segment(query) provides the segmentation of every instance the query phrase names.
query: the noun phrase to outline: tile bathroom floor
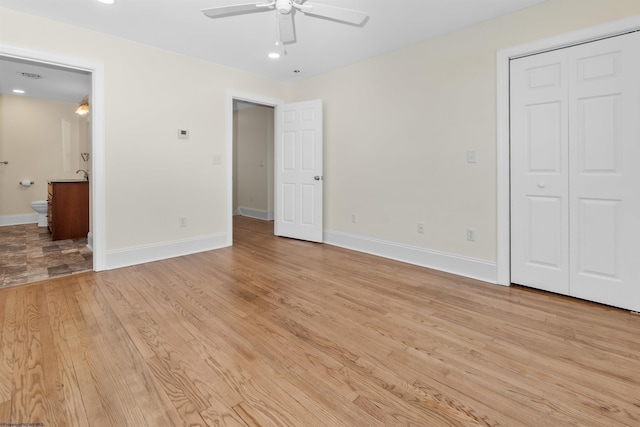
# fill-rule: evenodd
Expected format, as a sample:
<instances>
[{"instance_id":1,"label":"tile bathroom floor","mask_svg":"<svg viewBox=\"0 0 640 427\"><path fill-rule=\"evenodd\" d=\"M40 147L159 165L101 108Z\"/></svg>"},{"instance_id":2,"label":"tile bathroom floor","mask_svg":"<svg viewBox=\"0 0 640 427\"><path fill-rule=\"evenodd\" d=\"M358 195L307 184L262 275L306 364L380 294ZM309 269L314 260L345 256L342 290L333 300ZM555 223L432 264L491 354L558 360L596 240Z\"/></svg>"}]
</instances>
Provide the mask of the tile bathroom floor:
<instances>
[{"instance_id":1,"label":"tile bathroom floor","mask_svg":"<svg viewBox=\"0 0 640 427\"><path fill-rule=\"evenodd\" d=\"M46 227L39 227L35 224L0 226L0 288L39 281L59 276L92 270L92 252L87 246L87 239L83 238L53 241Z\"/></svg>"}]
</instances>

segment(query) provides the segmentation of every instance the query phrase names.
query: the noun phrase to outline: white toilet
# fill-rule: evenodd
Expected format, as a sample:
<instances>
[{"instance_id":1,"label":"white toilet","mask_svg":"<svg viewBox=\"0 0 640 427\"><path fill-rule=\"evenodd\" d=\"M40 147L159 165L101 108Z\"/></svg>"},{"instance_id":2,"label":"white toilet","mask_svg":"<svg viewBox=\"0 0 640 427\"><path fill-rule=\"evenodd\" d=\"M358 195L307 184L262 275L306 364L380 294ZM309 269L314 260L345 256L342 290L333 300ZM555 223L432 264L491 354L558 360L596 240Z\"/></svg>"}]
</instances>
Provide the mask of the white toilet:
<instances>
[{"instance_id":1,"label":"white toilet","mask_svg":"<svg viewBox=\"0 0 640 427\"><path fill-rule=\"evenodd\" d=\"M33 210L35 210L38 214L38 227L44 227L48 226L47 216L48 210L48 203L46 199L42 201L35 201L31 202L31 206Z\"/></svg>"}]
</instances>

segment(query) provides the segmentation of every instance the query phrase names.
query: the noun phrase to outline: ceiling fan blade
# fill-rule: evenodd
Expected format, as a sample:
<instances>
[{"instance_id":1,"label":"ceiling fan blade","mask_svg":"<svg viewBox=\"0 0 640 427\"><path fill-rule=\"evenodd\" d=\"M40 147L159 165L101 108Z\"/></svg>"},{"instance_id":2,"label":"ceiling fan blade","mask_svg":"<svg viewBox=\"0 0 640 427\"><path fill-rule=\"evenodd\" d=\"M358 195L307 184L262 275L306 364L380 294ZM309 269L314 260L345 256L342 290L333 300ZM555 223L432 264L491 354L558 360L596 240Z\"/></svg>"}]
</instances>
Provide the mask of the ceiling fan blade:
<instances>
[{"instance_id":1,"label":"ceiling fan blade","mask_svg":"<svg viewBox=\"0 0 640 427\"><path fill-rule=\"evenodd\" d=\"M267 3L263 2L254 2L252 3L224 6L202 9L201 12L209 18L216 18L248 13L259 12L267 10L275 4L274 2Z\"/></svg>"},{"instance_id":2,"label":"ceiling fan blade","mask_svg":"<svg viewBox=\"0 0 640 427\"><path fill-rule=\"evenodd\" d=\"M293 19L293 14L282 14L278 13L278 19L280 42L287 43L294 42L296 38L295 35L295 31Z\"/></svg>"},{"instance_id":3,"label":"ceiling fan blade","mask_svg":"<svg viewBox=\"0 0 640 427\"><path fill-rule=\"evenodd\" d=\"M366 12L338 7L313 3L307 3L301 4L295 3L292 5L306 14L314 15L357 25L361 25L368 16Z\"/></svg>"}]
</instances>

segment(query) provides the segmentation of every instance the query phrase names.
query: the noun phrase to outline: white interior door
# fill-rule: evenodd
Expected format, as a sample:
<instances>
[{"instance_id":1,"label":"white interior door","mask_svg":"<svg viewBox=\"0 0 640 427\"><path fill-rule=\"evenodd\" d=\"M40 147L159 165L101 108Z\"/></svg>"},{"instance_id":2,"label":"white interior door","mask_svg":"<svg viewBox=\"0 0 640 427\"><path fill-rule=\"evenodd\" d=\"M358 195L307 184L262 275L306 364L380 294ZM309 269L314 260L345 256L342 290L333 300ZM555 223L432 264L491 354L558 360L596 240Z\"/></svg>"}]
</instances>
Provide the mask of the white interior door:
<instances>
[{"instance_id":1,"label":"white interior door","mask_svg":"<svg viewBox=\"0 0 640 427\"><path fill-rule=\"evenodd\" d=\"M275 140L275 235L317 242L323 242L323 120L321 99L276 106Z\"/></svg>"},{"instance_id":2,"label":"white interior door","mask_svg":"<svg viewBox=\"0 0 640 427\"><path fill-rule=\"evenodd\" d=\"M557 293L569 294L568 206L568 130L567 126L568 104L567 78L564 51L556 51L519 59L511 62L511 190L512 282L522 284Z\"/></svg>"},{"instance_id":3,"label":"white interior door","mask_svg":"<svg viewBox=\"0 0 640 427\"><path fill-rule=\"evenodd\" d=\"M640 251L640 155L640 34L633 33L512 61L511 75L512 227L512 282L634 310L640 310L640 264L636 259Z\"/></svg>"}]
</instances>

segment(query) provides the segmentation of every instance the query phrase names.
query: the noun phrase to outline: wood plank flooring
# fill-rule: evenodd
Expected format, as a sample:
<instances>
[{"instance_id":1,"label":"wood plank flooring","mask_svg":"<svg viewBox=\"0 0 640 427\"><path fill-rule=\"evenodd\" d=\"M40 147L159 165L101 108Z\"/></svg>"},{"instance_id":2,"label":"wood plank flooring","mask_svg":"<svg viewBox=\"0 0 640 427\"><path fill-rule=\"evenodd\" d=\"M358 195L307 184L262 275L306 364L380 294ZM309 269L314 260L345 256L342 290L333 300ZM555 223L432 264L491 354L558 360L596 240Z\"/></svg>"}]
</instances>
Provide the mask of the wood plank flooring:
<instances>
[{"instance_id":1,"label":"wood plank flooring","mask_svg":"<svg viewBox=\"0 0 640 427\"><path fill-rule=\"evenodd\" d=\"M326 245L273 237L271 223L237 217L234 247L100 273L91 272L0 290L0 423L40 423L44 426L428 426L640 426L640 316L617 309L519 287L505 288Z\"/></svg>"}]
</instances>

